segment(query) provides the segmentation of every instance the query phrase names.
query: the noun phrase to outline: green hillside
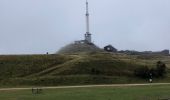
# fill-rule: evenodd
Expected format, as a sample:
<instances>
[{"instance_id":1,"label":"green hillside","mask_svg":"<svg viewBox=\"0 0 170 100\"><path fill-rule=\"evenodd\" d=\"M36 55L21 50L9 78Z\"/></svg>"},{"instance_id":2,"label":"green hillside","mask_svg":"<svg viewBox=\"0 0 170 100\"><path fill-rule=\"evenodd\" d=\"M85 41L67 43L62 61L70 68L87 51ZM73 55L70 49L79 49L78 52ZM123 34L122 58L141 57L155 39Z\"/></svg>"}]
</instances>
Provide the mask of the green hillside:
<instances>
[{"instance_id":1,"label":"green hillside","mask_svg":"<svg viewBox=\"0 0 170 100\"><path fill-rule=\"evenodd\" d=\"M121 54L102 53L98 53L92 52L94 53L90 53L72 54L68 55L64 54L60 55L26 55L0 56L0 85L3 86L22 86L45 85L50 86L55 85L69 85L92 84L101 84L124 83L141 83L147 82L147 80L141 79L134 76L134 71L136 68L143 67L146 65L150 67L155 67L156 62L160 60L166 63L167 67L170 67L170 57L166 56L137 56ZM169 78L169 74L166 75L168 76L164 79L156 79L157 82L160 81L168 82L170 80Z\"/></svg>"}]
</instances>

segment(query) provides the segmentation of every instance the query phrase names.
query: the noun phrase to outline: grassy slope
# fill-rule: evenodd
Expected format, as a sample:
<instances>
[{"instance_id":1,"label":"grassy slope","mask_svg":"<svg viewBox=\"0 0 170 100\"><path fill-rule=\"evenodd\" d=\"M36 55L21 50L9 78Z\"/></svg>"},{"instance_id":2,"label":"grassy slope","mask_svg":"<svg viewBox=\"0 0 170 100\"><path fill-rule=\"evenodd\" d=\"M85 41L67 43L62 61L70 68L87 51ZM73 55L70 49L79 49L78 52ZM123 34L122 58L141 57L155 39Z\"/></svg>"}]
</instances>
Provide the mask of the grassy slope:
<instances>
[{"instance_id":1,"label":"grassy slope","mask_svg":"<svg viewBox=\"0 0 170 100\"><path fill-rule=\"evenodd\" d=\"M147 65L151 67L153 67L155 63L159 60L160 60L164 61L170 68L170 57L160 56L148 57L150 56L130 56L123 54L119 54L99 53L83 53L85 54L63 55L40 55L6 56L0 56L0 85L4 86L5 85L10 85L14 86L15 85L66 85L89 84L99 84L122 83L129 83L146 82L146 80L144 80L138 79L133 76L133 72L135 68L140 67ZM170 81L169 77L167 77L167 81ZM161 80L156 80L159 81Z\"/></svg>"},{"instance_id":2,"label":"grassy slope","mask_svg":"<svg viewBox=\"0 0 170 100\"><path fill-rule=\"evenodd\" d=\"M45 70L54 66L56 66L64 63L74 58L72 57L67 57L60 55L49 55L51 56L43 55L26 55L22 56L0 56L0 78L4 78L5 76L5 78L20 77L24 77L38 72L41 71Z\"/></svg>"},{"instance_id":3,"label":"grassy slope","mask_svg":"<svg viewBox=\"0 0 170 100\"><path fill-rule=\"evenodd\" d=\"M0 91L0 98L3 100L158 100L158 98L169 98L170 89L170 85L162 85L158 86L144 86L126 87L101 87L95 88L97 87L91 88L81 88L63 89L59 89L43 90L43 93L41 94L33 94L32 95L31 90L27 90L9 91Z\"/></svg>"}]
</instances>

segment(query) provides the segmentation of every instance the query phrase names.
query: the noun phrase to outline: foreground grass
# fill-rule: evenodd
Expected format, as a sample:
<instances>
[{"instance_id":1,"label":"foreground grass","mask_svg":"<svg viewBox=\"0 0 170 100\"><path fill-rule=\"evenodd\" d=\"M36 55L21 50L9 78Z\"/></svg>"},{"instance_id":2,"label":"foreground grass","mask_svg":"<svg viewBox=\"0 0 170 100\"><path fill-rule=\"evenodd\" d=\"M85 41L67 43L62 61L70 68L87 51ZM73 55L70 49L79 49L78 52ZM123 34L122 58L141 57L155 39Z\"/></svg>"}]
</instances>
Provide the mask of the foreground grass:
<instances>
[{"instance_id":1,"label":"foreground grass","mask_svg":"<svg viewBox=\"0 0 170 100\"><path fill-rule=\"evenodd\" d=\"M158 98L166 98L169 96L170 98L170 85L160 85L158 86L144 86L126 87L103 87L85 88L81 88L63 89L51 89L43 90L43 93L39 94L33 94L32 95L31 90L21 90L15 91L17 90L11 91L0 91L0 99L3 100L158 100Z\"/></svg>"}]
</instances>

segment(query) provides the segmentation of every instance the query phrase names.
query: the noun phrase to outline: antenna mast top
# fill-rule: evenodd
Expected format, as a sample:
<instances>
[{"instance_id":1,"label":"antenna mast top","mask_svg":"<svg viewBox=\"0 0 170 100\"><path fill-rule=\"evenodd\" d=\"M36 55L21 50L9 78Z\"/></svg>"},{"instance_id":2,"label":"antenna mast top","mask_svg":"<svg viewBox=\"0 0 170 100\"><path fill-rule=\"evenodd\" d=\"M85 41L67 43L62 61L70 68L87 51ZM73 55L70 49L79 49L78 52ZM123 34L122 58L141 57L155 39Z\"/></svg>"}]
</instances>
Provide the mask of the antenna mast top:
<instances>
[{"instance_id":1,"label":"antenna mast top","mask_svg":"<svg viewBox=\"0 0 170 100\"><path fill-rule=\"evenodd\" d=\"M88 1L86 0L86 14L88 14Z\"/></svg>"},{"instance_id":2,"label":"antenna mast top","mask_svg":"<svg viewBox=\"0 0 170 100\"><path fill-rule=\"evenodd\" d=\"M91 37L89 25L89 13L88 9L89 11L88 6L88 1L86 0L86 29L85 40L89 43L91 43Z\"/></svg>"}]
</instances>

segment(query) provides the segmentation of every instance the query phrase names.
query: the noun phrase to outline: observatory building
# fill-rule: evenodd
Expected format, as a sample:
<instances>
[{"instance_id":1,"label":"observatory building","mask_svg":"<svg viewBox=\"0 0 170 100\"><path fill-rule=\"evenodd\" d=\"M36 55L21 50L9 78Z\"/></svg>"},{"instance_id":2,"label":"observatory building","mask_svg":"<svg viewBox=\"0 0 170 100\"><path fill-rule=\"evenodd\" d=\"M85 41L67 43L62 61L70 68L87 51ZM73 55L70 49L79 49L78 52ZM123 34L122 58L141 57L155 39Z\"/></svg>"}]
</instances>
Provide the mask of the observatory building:
<instances>
[{"instance_id":1,"label":"observatory building","mask_svg":"<svg viewBox=\"0 0 170 100\"><path fill-rule=\"evenodd\" d=\"M100 48L95 45L92 41L92 36L91 38L92 34L90 33L89 16L90 15L89 12L88 1L86 0L86 15L85 13L86 19L86 32L84 36L84 40L80 40L76 41L75 42L65 46L66 47L61 48L57 53L74 53L89 52L97 52L102 51Z\"/></svg>"}]
</instances>

